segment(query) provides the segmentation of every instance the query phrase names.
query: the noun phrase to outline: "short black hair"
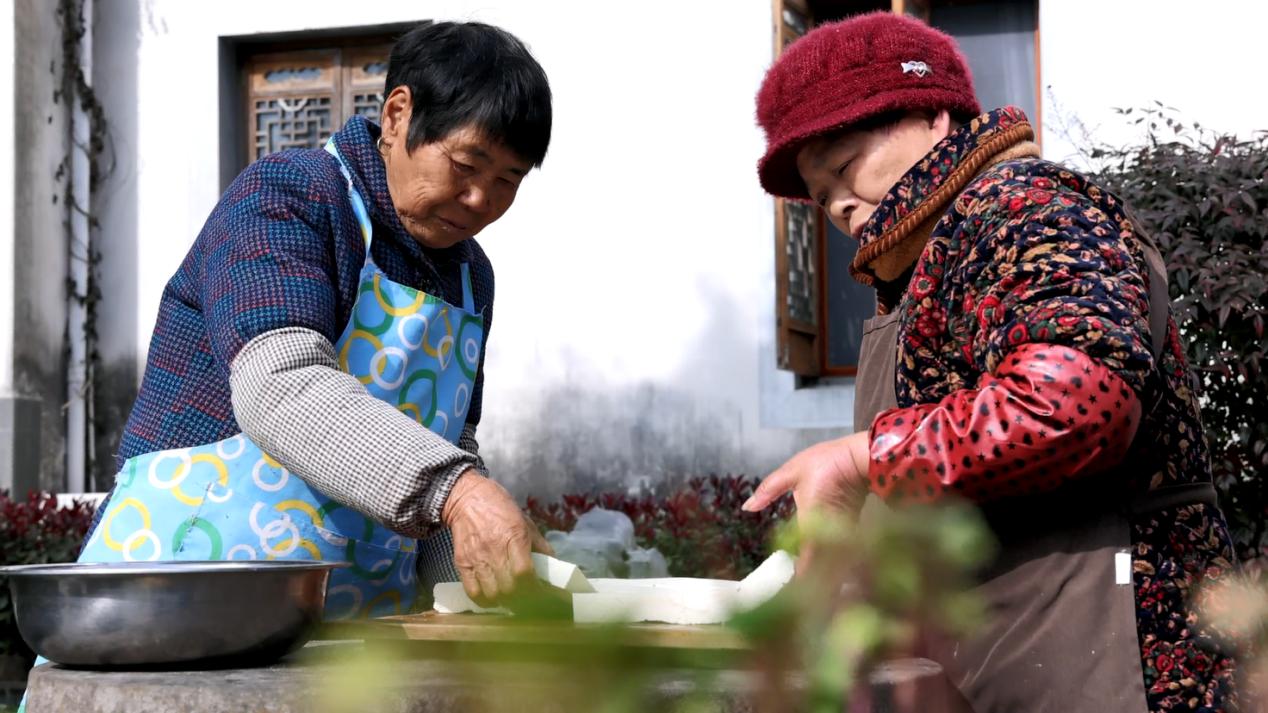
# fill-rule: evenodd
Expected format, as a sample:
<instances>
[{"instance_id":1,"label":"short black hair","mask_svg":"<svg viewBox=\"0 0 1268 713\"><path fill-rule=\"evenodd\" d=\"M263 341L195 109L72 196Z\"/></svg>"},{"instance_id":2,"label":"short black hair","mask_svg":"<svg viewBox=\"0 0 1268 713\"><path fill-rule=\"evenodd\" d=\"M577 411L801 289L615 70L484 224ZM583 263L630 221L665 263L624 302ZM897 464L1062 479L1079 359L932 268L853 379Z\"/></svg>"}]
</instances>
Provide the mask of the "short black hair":
<instances>
[{"instance_id":1,"label":"short black hair","mask_svg":"<svg viewBox=\"0 0 1268 713\"><path fill-rule=\"evenodd\" d=\"M551 92L545 72L520 40L500 28L477 22L440 22L426 21L399 38L391 50L385 86L385 96L398 86L409 87L412 98L412 115L406 143L411 151L420 145L441 140L451 132L469 126L478 129L536 167L540 167L549 146L552 119Z\"/></svg>"}]
</instances>

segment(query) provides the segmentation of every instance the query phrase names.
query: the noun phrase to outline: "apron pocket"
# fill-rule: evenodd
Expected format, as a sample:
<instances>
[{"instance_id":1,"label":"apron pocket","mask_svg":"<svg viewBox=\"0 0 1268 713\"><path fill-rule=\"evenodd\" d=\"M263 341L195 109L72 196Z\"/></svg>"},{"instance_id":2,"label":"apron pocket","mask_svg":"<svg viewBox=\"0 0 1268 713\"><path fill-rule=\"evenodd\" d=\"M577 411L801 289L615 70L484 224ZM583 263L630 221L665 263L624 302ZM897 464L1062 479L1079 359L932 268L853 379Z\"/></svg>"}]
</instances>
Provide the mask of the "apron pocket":
<instances>
[{"instance_id":1,"label":"apron pocket","mask_svg":"<svg viewBox=\"0 0 1268 713\"><path fill-rule=\"evenodd\" d=\"M415 566L417 550L415 540L397 535L380 544L348 537L314 525L305 525L300 528L306 542L312 543L321 552L321 560L347 562L350 566L332 571L327 593L326 619L341 619L402 614L411 611L418 588Z\"/></svg>"}]
</instances>

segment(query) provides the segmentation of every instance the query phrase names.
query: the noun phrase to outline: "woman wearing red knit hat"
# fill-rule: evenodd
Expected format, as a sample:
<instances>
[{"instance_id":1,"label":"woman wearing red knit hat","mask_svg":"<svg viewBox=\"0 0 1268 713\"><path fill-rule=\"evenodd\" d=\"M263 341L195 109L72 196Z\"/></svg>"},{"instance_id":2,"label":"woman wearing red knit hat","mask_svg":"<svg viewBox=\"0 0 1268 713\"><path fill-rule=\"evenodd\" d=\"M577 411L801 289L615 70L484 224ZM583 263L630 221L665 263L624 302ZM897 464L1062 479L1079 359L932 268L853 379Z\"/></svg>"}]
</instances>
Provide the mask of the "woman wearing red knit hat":
<instances>
[{"instance_id":1,"label":"woman wearing red knit hat","mask_svg":"<svg viewBox=\"0 0 1268 713\"><path fill-rule=\"evenodd\" d=\"M978 503L1001 544L1001 555L984 575L979 590L992 616L973 639L958 642L941 661L978 713L997 711L1210 711L1234 709L1233 661L1187 596L1236 568L1227 525L1217 507L1199 411L1176 325L1170 316L1163 262L1153 242L1116 197L1067 168L1040 159L1026 115L1013 106L981 114L966 61L951 38L913 19L878 12L819 27L791 46L769 70L758 97L758 117L768 141L758 172L763 186L775 196L816 202L834 224L859 243L850 273L876 289L878 314L866 324L856 385L855 434L802 451L765 480L745 509L759 509L789 490L800 508L829 507L856 512L869 491L892 503L960 496Z\"/></svg>"}]
</instances>

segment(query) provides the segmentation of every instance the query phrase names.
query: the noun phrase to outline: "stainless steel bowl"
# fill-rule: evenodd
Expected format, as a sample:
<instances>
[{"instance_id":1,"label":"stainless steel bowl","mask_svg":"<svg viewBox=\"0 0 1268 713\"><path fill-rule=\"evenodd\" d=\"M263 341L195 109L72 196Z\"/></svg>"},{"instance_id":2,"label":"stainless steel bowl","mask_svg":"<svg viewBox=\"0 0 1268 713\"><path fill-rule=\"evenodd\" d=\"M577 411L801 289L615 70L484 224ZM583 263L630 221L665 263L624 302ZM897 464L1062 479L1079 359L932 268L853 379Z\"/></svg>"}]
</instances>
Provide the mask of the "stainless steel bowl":
<instances>
[{"instance_id":1,"label":"stainless steel bowl","mask_svg":"<svg viewBox=\"0 0 1268 713\"><path fill-rule=\"evenodd\" d=\"M79 667L164 667L193 668L252 665L272 661L303 645L321 620L330 570L347 564L310 561L240 561L83 563L0 567L0 574L9 577L18 631L33 651L58 664Z\"/></svg>"}]
</instances>

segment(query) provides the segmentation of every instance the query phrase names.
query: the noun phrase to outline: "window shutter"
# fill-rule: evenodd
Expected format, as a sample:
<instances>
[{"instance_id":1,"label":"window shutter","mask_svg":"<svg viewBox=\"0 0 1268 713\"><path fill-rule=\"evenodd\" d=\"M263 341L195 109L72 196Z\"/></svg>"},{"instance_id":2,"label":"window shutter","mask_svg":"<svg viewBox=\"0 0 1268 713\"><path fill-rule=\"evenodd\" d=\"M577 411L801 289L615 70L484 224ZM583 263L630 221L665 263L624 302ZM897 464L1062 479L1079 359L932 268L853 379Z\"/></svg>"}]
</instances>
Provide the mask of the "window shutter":
<instances>
[{"instance_id":1,"label":"window shutter","mask_svg":"<svg viewBox=\"0 0 1268 713\"><path fill-rule=\"evenodd\" d=\"M776 256L776 332L777 366L801 376L818 376L822 370L819 345L821 319L820 288L821 214L817 207L776 198L775 252ZM801 0L775 0L775 51L776 57L790 44L805 34L812 26L812 17Z\"/></svg>"}]
</instances>

